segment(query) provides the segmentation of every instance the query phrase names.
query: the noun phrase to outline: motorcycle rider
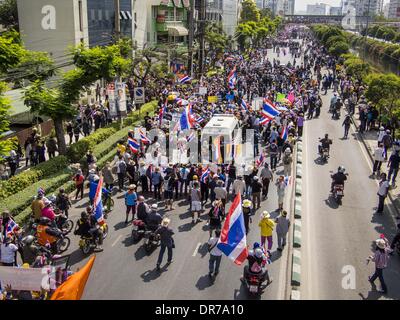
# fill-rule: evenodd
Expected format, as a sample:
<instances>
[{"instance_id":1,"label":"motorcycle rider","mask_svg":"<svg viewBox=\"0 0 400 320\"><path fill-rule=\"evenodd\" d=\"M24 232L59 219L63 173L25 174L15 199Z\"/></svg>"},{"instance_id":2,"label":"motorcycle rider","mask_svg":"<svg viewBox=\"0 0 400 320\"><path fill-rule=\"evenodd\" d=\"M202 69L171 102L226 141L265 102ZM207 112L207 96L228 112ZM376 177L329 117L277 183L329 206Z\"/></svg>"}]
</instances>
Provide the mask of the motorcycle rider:
<instances>
[{"instance_id":1,"label":"motorcycle rider","mask_svg":"<svg viewBox=\"0 0 400 320\"><path fill-rule=\"evenodd\" d=\"M146 223L146 222L148 218L148 214L150 213L150 209L149 206L143 201L145 200L143 196L139 196L138 198L137 213L137 217L140 221L141 220Z\"/></svg>"},{"instance_id":2,"label":"motorcycle rider","mask_svg":"<svg viewBox=\"0 0 400 320\"><path fill-rule=\"evenodd\" d=\"M37 241L39 245L46 247L50 245L51 249L54 250L56 249L55 244L56 246L57 241L62 235L62 234L61 230L55 227L53 221L46 217L42 217L41 219L40 217L39 223L36 230L37 236Z\"/></svg>"},{"instance_id":3,"label":"motorcycle rider","mask_svg":"<svg viewBox=\"0 0 400 320\"><path fill-rule=\"evenodd\" d=\"M103 251L102 244L103 246L103 233L102 229L98 227L97 221L92 212L93 211L91 207L87 207L85 211L81 213L81 218L77 222L77 226L74 232L75 235L79 235L82 237L93 237L96 243L97 238L97 251Z\"/></svg>"},{"instance_id":4,"label":"motorcycle rider","mask_svg":"<svg viewBox=\"0 0 400 320\"><path fill-rule=\"evenodd\" d=\"M333 110L332 119L339 119L340 117L340 110L343 105L343 104L340 97L338 97L336 102L335 103L333 107Z\"/></svg>"},{"instance_id":5,"label":"motorcycle rider","mask_svg":"<svg viewBox=\"0 0 400 320\"><path fill-rule=\"evenodd\" d=\"M28 235L22 239L22 243L23 245L22 249L23 263L27 263L31 266L33 265L36 260L37 257L40 253L40 247L36 246L34 241L35 237L31 235Z\"/></svg>"},{"instance_id":6,"label":"motorcycle rider","mask_svg":"<svg viewBox=\"0 0 400 320\"><path fill-rule=\"evenodd\" d=\"M337 173L331 175L332 180L331 189L332 194L333 192L334 186L337 185L343 185L344 187L344 183L347 179L347 177L345 173L345 169L343 166L339 166L338 169Z\"/></svg>"},{"instance_id":7,"label":"motorcycle rider","mask_svg":"<svg viewBox=\"0 0 400 320\"><path fill-rule=\"evenodd\" d=\"M266 254L261 247L259 243L255 242L253 246L253 250L250 250L247 258L248 264L244 269L243 280L247 279L250 274L258 275L262 283L267 279L267 286L272 282L272 278L269 277L268 271L265 266L271 263Z\"/></svg>"},{"instance_id":8,"label":"motorcycle rider","mask_svg":"<svg viewBox=\"0 0 400 320\"><path fill-rule=\"evenodd\" d=\"M328 150L328 154L329 156L330 148L331 143L332 145L332 140L330 139L328 133L327 135L326 133L324 138L319 140L320 144L321 143L318 147L319 154L322 155L323 150L326 149Z\"/></svg>"}]
</instances>

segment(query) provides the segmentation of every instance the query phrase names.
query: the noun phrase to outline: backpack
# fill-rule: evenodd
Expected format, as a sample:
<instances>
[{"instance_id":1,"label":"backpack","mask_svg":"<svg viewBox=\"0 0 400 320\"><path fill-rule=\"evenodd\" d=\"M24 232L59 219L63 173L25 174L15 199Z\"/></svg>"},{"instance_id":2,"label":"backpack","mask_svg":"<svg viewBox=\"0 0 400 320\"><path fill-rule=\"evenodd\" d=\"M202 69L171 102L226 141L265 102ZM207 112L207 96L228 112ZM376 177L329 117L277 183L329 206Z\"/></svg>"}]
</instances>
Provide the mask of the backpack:
<instances>
[{"instance_id":1,"label":"backpack","mask_svg":"<svg viewBox=\"0 0 400 320\"><path fill-rule=\"evenodd\" d=\"M118 167L120 171L120 173L125 173L126 171L126 163L123 161L121 161L118 165Z\"/></svg>"}]
</instances>

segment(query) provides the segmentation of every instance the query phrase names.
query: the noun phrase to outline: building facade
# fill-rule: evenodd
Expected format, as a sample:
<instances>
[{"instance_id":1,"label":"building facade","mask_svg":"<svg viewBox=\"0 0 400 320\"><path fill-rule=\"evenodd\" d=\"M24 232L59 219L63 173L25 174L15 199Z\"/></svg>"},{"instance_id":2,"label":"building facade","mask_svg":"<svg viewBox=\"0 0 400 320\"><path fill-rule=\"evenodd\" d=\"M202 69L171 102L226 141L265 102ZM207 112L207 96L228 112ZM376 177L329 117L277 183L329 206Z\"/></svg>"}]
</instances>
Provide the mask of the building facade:
<instances>
[{"instance_id":1,"label":"building facade","mask_svg":"<svg viewBox=\"0 0 400 320\"><path fill-rule=\"evenodd\" d=\"M222 26L224 31L228 36L232 36L232 38L235 34L235 31L240 19L241 3L243 2L240 0L223 0L222 5Z\"/></svg>"},{"instance_id":2,"label":"building facade","mask_svg":"<svg viewBox=\"0 0 400 320\"><path fill-rule=\"evenodd\" d=\"M342 7L338 7L332 6L329 9L329 15L342 15Z\"/></svg>"},{"instance_id":3,"label":"building facade","mask_svg":"<svg viewBox=\"0 0 400 320\"><path fill-rule=\"evenodd\" d=\"M327 5L322 3L317 3L313 5L309 4L307 6L307 14L310 15L326 15L327 13Z\"/></svg>"},{"instance_id":4,"label":"building facade","mask_svg":"<svg viewBox=\"0 0 400 320\"><path fill-rule=\"evenodd\" d=\"M391 19L399 19L400 17L400 0L390 0L389 6L388 9L388 18Z\"/></svg>"}]
</instances>

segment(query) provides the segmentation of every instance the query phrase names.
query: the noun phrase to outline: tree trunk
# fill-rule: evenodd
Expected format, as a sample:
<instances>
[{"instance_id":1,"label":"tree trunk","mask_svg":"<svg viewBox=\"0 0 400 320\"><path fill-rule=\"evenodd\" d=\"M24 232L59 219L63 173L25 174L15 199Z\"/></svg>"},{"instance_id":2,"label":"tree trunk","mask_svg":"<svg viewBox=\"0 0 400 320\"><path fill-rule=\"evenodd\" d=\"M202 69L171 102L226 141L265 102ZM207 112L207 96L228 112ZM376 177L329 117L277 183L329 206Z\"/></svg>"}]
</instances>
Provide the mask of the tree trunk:
<instances>
[{"instance_id":1,"label":"tree trunk","mask_svg":"<svg viewBox=\"0 0 400 320\"><path fill-rule=\"evenodd\" d=\"M53 119L55 130L57 140L58 144L58 151L60 155L65 155L67 150L66 149L65 134L64 136L63 121L60 119Z\"/></svg>"}]
</instances>

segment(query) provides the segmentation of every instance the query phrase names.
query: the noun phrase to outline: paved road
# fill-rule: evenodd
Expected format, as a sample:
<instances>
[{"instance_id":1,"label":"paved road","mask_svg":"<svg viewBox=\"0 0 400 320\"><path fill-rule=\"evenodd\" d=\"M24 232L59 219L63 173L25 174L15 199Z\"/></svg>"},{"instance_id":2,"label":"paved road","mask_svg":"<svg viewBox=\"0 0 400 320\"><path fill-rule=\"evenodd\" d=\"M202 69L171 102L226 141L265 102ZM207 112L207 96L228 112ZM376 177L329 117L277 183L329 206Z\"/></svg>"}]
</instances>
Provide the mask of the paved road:
<instances>
[{"instance_id":1,"label":"paved road","mask_svg":"<svg viewBox=\"0 0 400 320\"><path fill-rule=\"evenodd\" d=\"M343 118L343 110L341 120L331 120L331 115L327 111L332 93L330 89L327 96L323 96L324 107L321 112L321 118L306 121L304 135L304 162L303 167L304 177L302 231L302 276L301 299L400 299L400 293L400 258L395 254L390 260L388 268L384 273L388 288L388 294L384 296L373 290L366 278L373 272L374 264L366 265L366 259L371 253L372 243L382 232L391 240L396 228L393 210L390 205L386 207L384 215L380 216L374 214L377 204L377 180L371 178L372 168L363 146L358 140L354 128L351 128L348 140L342 140L343 134L342 124ZM345 186L345 196L342 204L339 208L329 196L331 179L330 173L337 170L339 165L344 165L349 174L348 181ZM330 159L327 164L321 165L317 160L317 150L318 138L323 137L326 132L333 140ZM342 280L349 271L355 270L355 289L343 289ZM376 283L379 289L379 279Z\"/></svg>"}]
</instances>

